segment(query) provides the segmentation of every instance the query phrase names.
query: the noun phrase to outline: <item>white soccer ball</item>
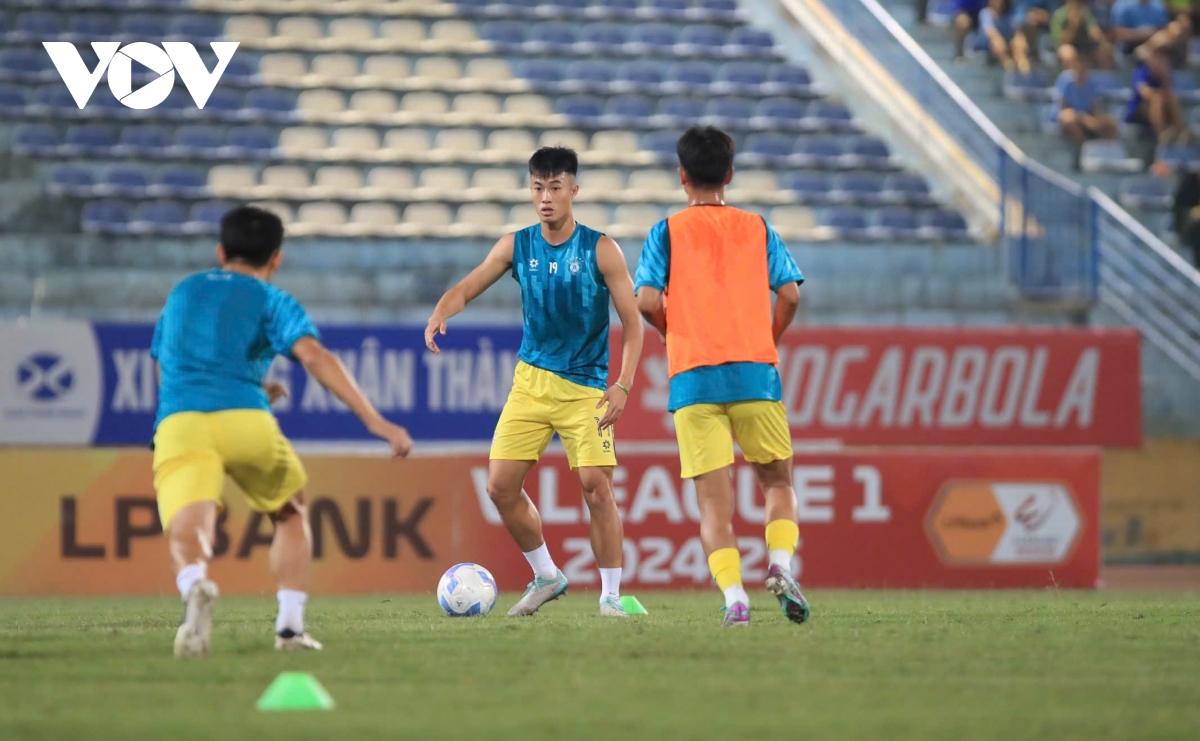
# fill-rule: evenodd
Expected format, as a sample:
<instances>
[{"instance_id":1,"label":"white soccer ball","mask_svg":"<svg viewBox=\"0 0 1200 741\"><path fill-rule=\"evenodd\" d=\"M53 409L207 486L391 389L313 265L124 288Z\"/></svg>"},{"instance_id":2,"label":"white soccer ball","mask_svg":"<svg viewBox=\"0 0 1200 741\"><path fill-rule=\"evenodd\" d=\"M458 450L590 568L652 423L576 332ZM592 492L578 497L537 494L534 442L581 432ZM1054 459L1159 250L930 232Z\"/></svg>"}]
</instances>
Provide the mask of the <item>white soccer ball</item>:
<instances>
[{"instance_id":1,"label":"white soccer ball","mask_svg":"<svg viewBox=\"0 0 1200 741\"><path fill-rule=\"evenodd\" d=\"M437 593L439 605L450 617L487 616L495 606L498 592L495 580L489 571L483 567L473 563L460 563L447 570L439 582Z\"/></svg>"}]
</instances>

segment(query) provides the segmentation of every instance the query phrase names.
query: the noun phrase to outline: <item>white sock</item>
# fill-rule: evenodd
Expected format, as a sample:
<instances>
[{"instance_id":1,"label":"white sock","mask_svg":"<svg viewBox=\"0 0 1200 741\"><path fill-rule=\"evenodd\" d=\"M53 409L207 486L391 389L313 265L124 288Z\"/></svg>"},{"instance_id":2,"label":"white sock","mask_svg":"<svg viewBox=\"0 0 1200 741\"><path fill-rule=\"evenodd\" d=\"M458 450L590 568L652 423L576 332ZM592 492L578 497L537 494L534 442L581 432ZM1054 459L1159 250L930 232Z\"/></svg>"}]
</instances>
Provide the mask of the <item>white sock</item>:
<instances>
[{"instance_id":1,"label":"white sock","mask_svg":"<svg viewBox=\"0 0 1200 741\"><path fill-rule=\"evenodd\" d=\"M741 603L749 606L749 600L748 595L742 585L738 584L728 587L724 592L726 602L726 606L731 608L736 603Z\"/></svg>"},{"instance_id":2,"label":"white sock","mask_svg":"<svg viewBox=\"0 0 1200 741\"><path fill-rule=\"evenodd\" d=\"M203 562L197 562L184 567L177 575L176 579L176 583L183 599L186 600L188 595L195 583L206 578L207 563Z\"/></svg>"},{"instance_id":3,"label":"white sock","mask_svg":"<svg viewBox=\"0 0 1200 741\"><path fill-rule=\"evenodd\" d=\"M601 600L608 596L618 597L620 593L620 585L622 572L622 568L599 568L602 585L601 596Z\"/></svg>"},{"instance_id":4,"label":"white sock","mask_svg":"<svg viewBox=\"0 0 1200 741\"><path fill-rule=\"evenodd\" d=\"M525 552L524 555L533 570L535 575L543 579L552 579L557 576L558 570L551 556L545 543L533 551Z\"/></svg>"},{"instance_id":5,"label":"white sock","mask_svg":"<svg viewBox=\"0 0 1200 741\"><path fill-rule=\"evenodd\" d=\"M778 566L786 571L790 573L791 569L792 553L786 550L781 549L779 550L773 550L769 552L769 565L774 566Z\"/></svg>"},{"instance_id":6,"label":"white sock","mask_svg":"<svg viewBox=\"0 0 1200 741\"><path fill-rule=\"evenodd\" d=\"M276 624L276 634L280 633L287 629L298 635L304 634L304 609L307 598L307 593L296 590L279 590L277 594L279 609Z\"/></svg>"}]
</instances>

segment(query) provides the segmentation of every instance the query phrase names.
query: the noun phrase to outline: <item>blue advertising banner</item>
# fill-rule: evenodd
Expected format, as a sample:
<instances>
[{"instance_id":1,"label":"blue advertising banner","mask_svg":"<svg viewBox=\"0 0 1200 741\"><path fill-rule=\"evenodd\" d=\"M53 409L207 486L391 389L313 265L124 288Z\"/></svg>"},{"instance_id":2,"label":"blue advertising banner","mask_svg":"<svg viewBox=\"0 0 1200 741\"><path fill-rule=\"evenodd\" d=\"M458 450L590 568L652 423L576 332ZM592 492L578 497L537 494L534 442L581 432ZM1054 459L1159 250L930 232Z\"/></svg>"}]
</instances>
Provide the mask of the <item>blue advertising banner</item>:
<instances>
[{"instance_id":1,"label":"blue advertising banner","mask_svg":"<svg viewBox=\"0 0 1200 741\"><path fill-rule=\"evenodd\" d=\"M0 325L0 378L6 388L0 391L0 444L149 445L158 398L155 365L148 352L154 327L144 324L89 324L76 321ZM438 341L444 352L437 356L424 349L423 327L369 326L322 327L325 344L336 354L383 414L430 441L488 441L511 385L521 333L520 328L456 326ZM295 363L278 357L266 379L284 385L290 394L273 406L285 434L297 441L366 441L371 439L355 416Z\"/></svg>"}]
</instances>

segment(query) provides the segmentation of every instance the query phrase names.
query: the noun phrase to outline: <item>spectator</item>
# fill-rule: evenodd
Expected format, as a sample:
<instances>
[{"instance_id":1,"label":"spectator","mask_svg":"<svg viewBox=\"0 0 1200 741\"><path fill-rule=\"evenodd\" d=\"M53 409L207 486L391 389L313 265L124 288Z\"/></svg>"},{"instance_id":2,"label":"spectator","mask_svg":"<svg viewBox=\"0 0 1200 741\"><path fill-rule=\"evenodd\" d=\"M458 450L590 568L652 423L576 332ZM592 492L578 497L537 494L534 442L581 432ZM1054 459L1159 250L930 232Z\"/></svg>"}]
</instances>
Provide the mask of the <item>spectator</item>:
<instances>
[{"instance_id":1,"label":"spectator","mask_svg":"<svg viewBox=\"0 0 1200 741\"><path fill-rule=\"evenodd\" d=\"M1155 34L1169 25L1170 19L1161 0L1117 0L1112 9L1113 35L1120 51L1126 55L1131 54L1137 47L1146 42Z\"/></svg>"},{"instance_id":2,"label":"spectator","mask_svg":"<svg viewBox=\"0 0 1200 741\"><path fill-rule=\"evenodd\" d=\"M1010 71L1014 69L1024 74L1029 72L1030 68L1027 43L1024 34L1016 34L1009 8L1009 0L989 0L988 6L981 11L979 17L980 36L979 43L980 49L986 49L991 59L1001 63L1005 69Z\"/></svg>"},{"instance_id":3,"label":"spectator","mask_svg":"<svg viewBox=\"0 0 1200 741\"><path fill-rule=\"evenodd\" d=\"M1168 143L1187 136L1181 104L1174 90L1169 58L1165 50L1157 49L1147 54L1147 60L1134 71L1132 83L1132 95L1125 112L1126 121L1148 127L1160 143Z\"/></svg>"},{"instance_id":4,"label":"spectator","mask_svg":"<svg viewBox=\"0 0 1200 741\"><path fill-rule=\"evenodd\" d=\"M1193 264L1200 266L1200 175L1193 171L1188 171L1183 174L1174 196L1172 211L1173 229L1177 235L1181 244L1191 250L1193 255Z\"/></svg>"},{"instance_id":5,"label":"spectator","mask_svg":"<svg viewBox=\"0 0 1200 741\"><path fill-rule=\"evenodd\" d=\"M1016 7L1013 16L1013 26L1025 37L1025 41L1031 61L1036 64L1040 61L1040 38L1048 29L1055 0L1017 0Z\"/></svg>"},{"instance_id":6,"label":"spectator","mask_svg":"<svg viewBox=\"0 0 1200 741\"><path fill-rule=\"evenodd\" d=\"M979 28L979 16L981 12L988 4L988 0L955 0L955 61L962 60L964 56L965 39L968 33Z\"/></svg>"},{"instance_id":7,"label":"spectator","mask_svg":"<svg viewBox=\"0 0 1200 741\"><path fill-rule=\"evenodd\" d=\"M1116 139L1118 134L1118 124L1112 116L1103 110L1102 93L1089 76L1088 64L1082 55L1075 55L1072 69L1061 72L1056 84L1056 96L1059 102L1059 123L1061 132L1080 148L1089 139ZM1077 155L1076 168L1080 164Z\"/></svg>"},{"instance_id":8,"label":"spectator","mask_svg":"<svg viewBox=\"0 0 1200 741\"><path fill-rule=\"evenodd\" d=\"M1082 56L1091 68L1111 69L1113 65L1112 47L1106 38L1091 10L1086 7L1084 0L1066 0L1065 4L1053 13L1050 24L1051 38L1056 48L1064 70L1073 70L1075 56Z\"/></svg>"}]
</instances>

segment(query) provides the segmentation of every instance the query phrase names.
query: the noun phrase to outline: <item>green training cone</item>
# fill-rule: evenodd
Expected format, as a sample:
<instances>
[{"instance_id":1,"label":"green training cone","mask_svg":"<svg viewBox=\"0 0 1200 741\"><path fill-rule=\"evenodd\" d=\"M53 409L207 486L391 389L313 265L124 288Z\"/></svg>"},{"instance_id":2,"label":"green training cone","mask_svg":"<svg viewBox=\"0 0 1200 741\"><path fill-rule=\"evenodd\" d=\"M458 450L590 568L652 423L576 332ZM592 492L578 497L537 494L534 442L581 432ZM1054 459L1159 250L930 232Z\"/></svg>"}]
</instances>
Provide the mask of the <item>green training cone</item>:
<instances>
[{"instance_id":1,"label":"green training cone","mask_svg":"<svg viewBox=\"0 0 1200 741\"><path fill-rule=\"evenodd\" d=\"M281 672L258 700L256 708L261 711L333 710L335 702L318 680L307 672Z\"/></svg>"},{"instance_id":2,"label":"green training cone","mask_svg":"<svg viewBox=\"0 0 1200 741\"><path fill-rule=\"evenodd\" d=\"M648 612L635 596L622 596L620 599L621 604L626 613L630 615L646 615Z\"/></svg>"}]
</instances>

